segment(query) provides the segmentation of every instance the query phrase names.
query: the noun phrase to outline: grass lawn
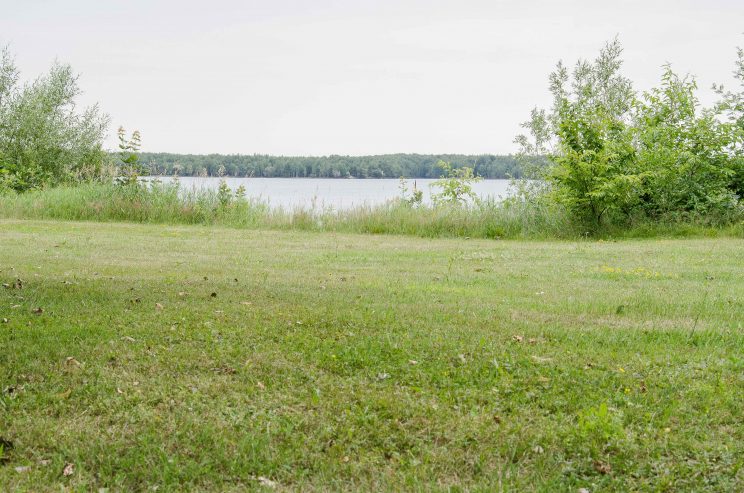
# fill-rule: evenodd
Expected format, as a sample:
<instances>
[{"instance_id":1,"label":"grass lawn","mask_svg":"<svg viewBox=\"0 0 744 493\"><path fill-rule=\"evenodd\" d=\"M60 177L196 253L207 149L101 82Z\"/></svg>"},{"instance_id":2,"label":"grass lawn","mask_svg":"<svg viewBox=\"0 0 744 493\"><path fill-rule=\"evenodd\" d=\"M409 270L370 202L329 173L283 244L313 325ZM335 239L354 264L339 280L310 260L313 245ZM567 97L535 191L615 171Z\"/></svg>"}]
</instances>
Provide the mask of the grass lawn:
<instances>
[{"instance_id":1,"label":"grass lawn","mask_svg":"<svg viewBox=\"0 0 744 493\"><path fill-rule=\"evenodd\" d=\"M0 309L0 357L0 491L98 491L160 491L327 490L490 491L742 491L744 479L744 239L546 242L426 239L406 237L222 229L206 227L1 220L0 229Z\"/></svg>"}]
</instances>

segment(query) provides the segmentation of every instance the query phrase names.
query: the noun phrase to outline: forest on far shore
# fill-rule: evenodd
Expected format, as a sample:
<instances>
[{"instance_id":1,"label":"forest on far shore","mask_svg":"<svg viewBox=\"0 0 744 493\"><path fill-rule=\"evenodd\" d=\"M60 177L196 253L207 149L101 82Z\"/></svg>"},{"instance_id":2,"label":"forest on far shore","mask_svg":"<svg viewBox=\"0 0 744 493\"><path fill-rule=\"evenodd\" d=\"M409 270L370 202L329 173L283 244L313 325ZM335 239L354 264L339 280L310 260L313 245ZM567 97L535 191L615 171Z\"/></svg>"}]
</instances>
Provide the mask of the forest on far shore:
<instances>
[{"instance_id":1,"label":"forest on far shore","mask_svg":"<svg viewBox=\"0 0 744 493\"><path fill-rule=\"evenodd\" d=\"M348 156L334 155L318 157L256 155L232 155L212 154L204 155L142 152L139 160L149 175L209 176L268 177L359 178L440 178L443 169L436 164L440 161L449 162L454 168L465 167L473 168L476 175L488 179L520 178L522 174L517 157L512 155L410 154L396 154L365 156Z\"/></svg>"}]
</instances>

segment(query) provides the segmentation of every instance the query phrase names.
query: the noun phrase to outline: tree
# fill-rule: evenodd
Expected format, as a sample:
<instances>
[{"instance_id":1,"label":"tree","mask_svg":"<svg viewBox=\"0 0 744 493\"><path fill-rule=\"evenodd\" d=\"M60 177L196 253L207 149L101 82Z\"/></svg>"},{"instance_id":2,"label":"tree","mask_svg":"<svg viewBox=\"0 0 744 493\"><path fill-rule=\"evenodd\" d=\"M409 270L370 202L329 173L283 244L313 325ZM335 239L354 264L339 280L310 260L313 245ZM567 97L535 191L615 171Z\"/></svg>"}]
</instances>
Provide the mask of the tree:
<instances>
[{"instance_id":1,"label":"tree","mask_svg":"<svg viewBox=\"0 0 744 493\"><path fill-rule=\"evenodd\" d=\"M523 156L528 160L547 155L549 163L538 176L547 183L549 195L588 227L596 229L604 223L626 222L638 217L652 218L689 216L728 217L740 207L744 150L744 94L726 92L721 88L722 101L714 108L699 108L694 78L677 76L669 66L665 67L660 85L638 97L632 88L631 82L620 73L622 48L616 38L604 47L593 62L579 61L571 74L560 62L550 77L550 88L554 102L550 111L533 109L530 120L524 124L530 134L517 137ZM740 49L737 76L744 82L744 56Z\"/></svg>"},{"instance_id":2,"label":"tree","mask_svg":"<svg viewBox=\"0 0 744 493\"><path fill-rule=\"evenodd\" d=\"M54 63L48 73L27 84L19 85L20 74L8 49L4 47L0 52L0 186L20 191L47 186L93 179L99 176L108 159L102 145L109 119L94 106L79 111L75 102L81 91L78 86L78 79L69 65Z\"/></svg>"},{"instance_id":3,"label":"tree","mask_svg":"<svg viewBox=\"0 0 744 493\"><path fill-rule=\"evenodd\" d=\"M314 177L343 178L355 177L384 178L403 176L410 178L440 178L443 171L436 164L441 160L451 163L452 168L469 167L474 169L474 174L488 178L500 179L521 176L522 172L517 157L508 155L437 155L397 154L370 156L325 156L321 157L303 156L227 155L212 154L206 155L183 155L167 153L140 153L141 161L162 174L174 174L176 166L180 167L179 174L183 176L194 176L202 169L206 169L209 176L217 176L220 164L225 167L228 176ZM545 164L543 158L539 164Z\"/></svg>"},{"instance_id":4,"label":"tree","mask_svg":"<svg viewBox=\"0 0 744 493\"><path fill-rule=\"evenodd\" d=\"M716 109L699 109L699 102L695 93L697 85L693 77L679 77L666 65L660 87L651 89L637 105L635 127L638 155L633 172L641 178L643 185L639 203L647 215L654 217L675 213L696 213L721 212L736 206L737 198L731 185L734 172L731 155L727 149L729 141L729 131L719 120Z\"/></svg>"},{"instance_id":5,"label":"tree","mask_svg":"<svg viewBox=\"0 0 744 493\"><path fill-rule=\"evenodd\" d=\"M550 76L550 88L553 98L553 105L550 111L533 109L530 121L522 125L530 131L530 136L521 135L517 139L525 156L538 157L546 154L553 165L543 168L540 178L546 179L552 186L551 191L555 199L581 220L595 226L599 225L604 217L629 208L633 200L633 188L637 186L637 180L624 172L634 157L630 127L631 111L636 98L630 80L620 74L622 47L616 38L604 47L594 61L579 61L570 75L568 70L561 62Z\"/></svg>"},{"instance_id":6,"label":"tree","mask_svg":"<svg viewBox=\"0 0 744 493\"><path fill-rule=\"evenodd\" d=\"M728 91L721 85L714 85L714 89L721 99L716 106L716 110L723 120L723 124L727 137L726 150L732 158L731 163L732 173L731 177L730 188L740 199L744 198L744 50L738 47L734 75L740 86L739 91Z\"/></svg>"}]
</instances>

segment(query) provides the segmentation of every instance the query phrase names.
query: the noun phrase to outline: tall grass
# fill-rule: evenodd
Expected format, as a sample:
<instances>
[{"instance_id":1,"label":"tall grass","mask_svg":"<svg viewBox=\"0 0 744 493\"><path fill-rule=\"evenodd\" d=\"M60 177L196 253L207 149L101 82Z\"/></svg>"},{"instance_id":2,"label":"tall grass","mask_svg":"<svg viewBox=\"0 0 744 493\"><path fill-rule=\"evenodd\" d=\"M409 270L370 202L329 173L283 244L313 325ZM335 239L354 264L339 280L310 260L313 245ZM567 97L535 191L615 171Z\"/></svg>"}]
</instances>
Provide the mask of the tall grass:
<instances>
[{"instance_id":1,"label":"tall grass","mask_svg":"<svg viewBox=\"0 0 744 493\"><path fill-rule=\"evenodd\" d=\"M291 229L361 233L412 235L426 237L523 238L577 238L590 235L581 226L576 224L564 210L547 200L515 198L503 201L487 200L465 207L457 207L421 205L414 207L401 200L394 200L382 205L358 207L340 211L318 206L287 208L275 208L260 200L221 195L218 191L198 189L186 190L175 184L152 183L139 186L127 186L97 183L35 191L19 194L11 193L0 196L0 217L13 218L106 221L128 221L146 223L219 225L238 228ZM710 226L701 221L689 220L685 222L642 222L624 227L607 228L592 235L622 237L718 235L744 236L744 226L741 220L726 227Z\"/></svg>"}]
</instances>

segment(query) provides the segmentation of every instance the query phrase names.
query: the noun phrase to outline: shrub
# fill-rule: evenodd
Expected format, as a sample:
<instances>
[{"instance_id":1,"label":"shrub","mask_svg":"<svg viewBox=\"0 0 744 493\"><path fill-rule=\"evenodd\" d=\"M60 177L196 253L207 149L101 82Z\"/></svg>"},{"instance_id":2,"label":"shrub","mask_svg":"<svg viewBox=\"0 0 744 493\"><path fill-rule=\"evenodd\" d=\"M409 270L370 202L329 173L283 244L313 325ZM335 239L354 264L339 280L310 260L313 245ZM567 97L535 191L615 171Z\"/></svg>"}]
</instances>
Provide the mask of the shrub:
<instances>
[{"instance_id":1,"label":"shrub","mask_svg":"<svg viewBox=\"0 0 744 493\"><path fill-rule=\"evenodd\" d=\"M77 78L69 65L55 63L48 73L29 84L19 85L19 73L7 48L0 50L0 187L21 191L53 185L89 180L101 175L109 159L101 146L109 119L94 106L80 111L76 108L75 100L81 93L77 83Z\"/></svg>"},{"instance_id":2,"label":"shrub","mask_svg":"<svg viewBox=\"0 0 744 493\"><path fill-rule=\"evenodd\" d=\"M744 164L744 95L719 89L723 101L712 108L699 109L694 78L680 77L667 66L662 76L661 85L638 97L632 88L631 82L620 73L622 50L618 40L606 44L594 62L579 61L570 75L561 62L550 77L550 88L554 102L550 111L534 109L529 121L524 124L530 134L517 137L524 158L547 155L549 163L537 176L550 184L545 190L572 215L577 223L597 232L605 225L628 224L635 221L671 217L710 217L725 221L740 214ZM737 76L744 82L744 56L740 50Z\"/></svg>"},{"instance_id":3,"label":"shrub","mask_svg":"<svg viewBox=\"0 0 744 493\"><path fill-rule=\"evenodd\" d=\"M723 214L737 206L738 198L730 186L734 173L727 147L729 137L727 129L719 122L715 111L709 109L698 111L699 104L695 92L697 87L694 79L678 77L668 66L662 77L662 85L646 93L637 105L636 123L635 128L638 152L634 173L642 183L637 204L650 218L672 213L695 213L709 215Z\"/></svg>"},{"instance_id":4,"label":"shrub","mask_svg":"<svg viewBox=\"0 0 744 493\"><path fill-rule=\"evenodd\" d=\"M125 128L120 126L117 132L119 143L119 158L117 182L123 185L137 185L139 177L147 171L145 167L141 164L138 153L141 145L141 135L139 131L135 130L127 140Z\"/></svg>"},{"instance_id":5,"label":"shrub","mask_svg":"<svg viewBox=\"0 0 744 493\"><path fill-rule=\"evenodd\" d=\"M423 201L423 191L417 188L416 180L413 183L413 185L409 191L405 178L401 177L399 184L400 196L400 200L404 203L412 207L417 207L422 205Z\"/></svg>"},{"instance_id":6,"label":"shrub","mask_svg":"<svg viewBox=\"0 0 744 493\"><path fill-rule=\"evenodd\" d=\"M478 199L476 195L472 190L472 184L481 180L482 178L475 176L473 168L465 166L458 168L453 168L450 163L439 160L438 165L443 171L443 177L431 184L431 187L440 189L440 191L432 194L432 201L437 205L463 205L469 202L474 202Z\"/></svg>"}]
</instances>

